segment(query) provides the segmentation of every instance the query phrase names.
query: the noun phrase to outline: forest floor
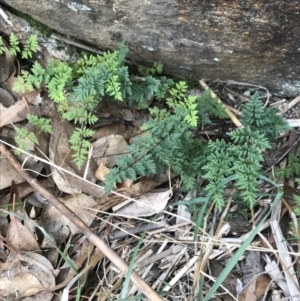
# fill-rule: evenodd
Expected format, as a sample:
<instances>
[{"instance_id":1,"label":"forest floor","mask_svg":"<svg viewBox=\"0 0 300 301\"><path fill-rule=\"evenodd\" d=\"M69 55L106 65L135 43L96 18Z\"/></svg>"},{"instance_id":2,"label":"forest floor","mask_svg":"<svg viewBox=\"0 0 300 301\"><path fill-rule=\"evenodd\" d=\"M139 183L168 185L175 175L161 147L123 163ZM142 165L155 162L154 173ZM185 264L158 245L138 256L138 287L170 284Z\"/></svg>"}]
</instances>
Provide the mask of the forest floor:
<instances>
[{"instance_id":1,"label":"forest floor","mask_svg":"<svg viewBox=\"0 0 300 301\"><path fill-rule=\"evenodd\" d=\"M149 111L133 108L121 102L103 102L97 108L98 121L93 128L97 151L90 154L90 175L82 174L89 169L77 170L72 164L70 157L69 134L73 125L54 113L55 108L45 89L19 95L12 90L16 77L33 61L25 61L18 58L10 62L5 55L1 55L0 118L0 209L0 297L8 300L22 298L33 300L127 300L146 299L136 285L125 280L130 277L130 271L126 274L84 235L80 223L75 226L67 211L54 209L51 199L58 199L75 213L81 220L134 270L163 300L300 300L299 276L300 272L300 232L295 211L294 195L299 195L296 180L300 173L299 160L300 156L299 145L300 96L293 99L286 99L271 95L267 89L253 85L235 82L210 81L206 83L222 102L232 109L238 120L241 106L257 91L267 108L272 107L291 125L291 130L279 136L268 151L264 152L263 173L275 181L277 186L262 184L259 189L261 194L252 210L242 207L231 197L226 197L226 205L222 211L212 208L204 214L201 227L197 227L197 220L182 202L196 201L203 195L181 191L181 177L168 171L152 177L140 177L135 181L124 181L111 194L106 194L101 184L107 168L112 168L117 157L126 152L132 138L142 133L141 127L150 117ZM17 156L18 162L11 160L15 146L15 128L27 129L29 133L34 131L26 118L28 112L42 116L51 116L52 135L38 133L39 147L29 145L29 149ZM199 128L197 138L205 141L226 138L226 132L235 127L231 121L214 119L208 126ZM288 176L279 180L274 174L274 170L290 168L293 162L294 167ZM36 186L26 182L23 170L29 171L36 180ZM203 93L203 85L193 81L189 87L196 93ZM197 182L199 190L207 183L199 175ZM225 190L226 195L233 195L234 187L230 186ZM89 177L95 179L94 183L88 182ZM277 194L282 187L284 195ZM278 195L281 199L274 203Z\"/></svg>"}]
</instances>

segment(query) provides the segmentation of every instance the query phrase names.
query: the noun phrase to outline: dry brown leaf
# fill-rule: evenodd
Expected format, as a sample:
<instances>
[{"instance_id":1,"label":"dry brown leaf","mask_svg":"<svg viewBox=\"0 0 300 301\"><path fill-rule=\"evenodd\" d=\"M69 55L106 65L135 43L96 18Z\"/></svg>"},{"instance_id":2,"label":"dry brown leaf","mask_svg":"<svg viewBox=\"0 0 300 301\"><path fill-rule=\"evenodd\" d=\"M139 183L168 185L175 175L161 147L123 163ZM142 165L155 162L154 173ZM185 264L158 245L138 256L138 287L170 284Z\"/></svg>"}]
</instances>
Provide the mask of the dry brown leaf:
<instances>
[{"instance_id":1,"label":"dry brown leaf","mask_svg":"<svg viewBox=\"0 0 300 301\"><path fill-rule=\"evenodd\" d=\"M132 187L134 181L129 179L127 179L123 181L119 184L118 182L117 187L120 189L130 189L128 188Z\"/></svg>"},{"instance_id":2,"label":"dry brown leaf","mask_svg":"<svg viewBox=\"0 0 300 301\"><path fill-rule=\"evenodd\" d=\"M0 275L0 295L4 297L8 296L15 295L17 290L17 294L15 297L19 298L30 297L28 296L33 296L43 290L43 288L41 284L36 277L28 273L24 273L22 274L18 274L13 277L9 278L1 277Z\"/></svg>"},{"instance_id":3,"label":"dry brown leaf","mask_svg":"<svg viewBox=\"0 0 300 301\"><path fill-rule=\"evenodd\" d=\"M7 241L18 251L31 251L36 252L40 250L39 246L34 236L30 230L24 225L21 223L19 219L12 215L10 215L10 219L11 221L8 230L7 237Z\"/></svg>"},{"instance_id":4,"label":"dry brown leaf","mask_svg":"<svg viewBox=\"0 0 300 301\"><path fill-rule=\"evenodd\" d=\"M74 162L68 141L74 131L74 127L66 120L61 120L61 115L55 115L52 120L52 124L53 128L51 138L50 136L49 155L52 162L68 171L69 172L80 177L82 177L84 173L86 164L79 170ZM95 186L67 173L64 173L53 166L51 166L52 178L60 190L66 193L78 193L82 192L90 194L96 197L101 197L104 193L104 189L99 186ZM90 160L87 176L87 180L88 180L94 183L96 179L94 175L97 167L94 160Z\"/></svg>"},{"instance_id":5,"label":"dry brown leaf","mask_svg":"<svg viewBox=\"0 0 300 301\"><path fill-rule=\"evenodd\" d=\"M25 119L28 113L30 113L28 106L31 102L32 102L37 98L32 96L32 97L27 100L23 97L13 105L8 108L3 107L1 104L0 109L0 128L7 124L14 123L21 121ZM36 96L39 95L39 91L35 91Z\"/></svg>"},{"instance_id":6,"label":"dry brown leaf","mask_svg":"<svg viewBox=\"0 0 300 301\"><path fill-rule=\"evenodd\" d=\"M97 129L93 137L93 138L97 140L103 137L105 137L111 135L118 135L125 136L127 131L125 126L124 122L116 122L112 123L103 125Z\"/></svg>"},{"instance_id":7,"label":"dry brown leaf","mask_svg":"<svg viewBox=\"0 0 300 301\"><path fill-rule=\"evenodd\" d=\"M53 206L49 204L43 210L41 216L41 223L44 228L48 233L52 235L57 243L64 241L69 234L68 229L71 235L79 233L80 231L71 221L58 210ZM80 218L89 226L94 219L94 215L88 212L88 209L96 205L96 202L90 197L84 194L74 194L61 199L60 199L67 206Z\"/></svg>"},{"instance_id":8,"label":"dry brown leaf","mask_svg":"<svg viewBox=\"0 0 300 301\"><path fill-rule=\"evenodd\" d=\"M128 201L125 201L127 205L117 210L117 214L124 215L132 217L144 217L153 215L158 213L162 211L166 206L172 192L168 189L155 189L155 190L135 198L137 202L133 201L128 204ZM113 206L113 212L117 209ZM117 206L119 208L123 205L121 204Z\"/></svg>"},{"instance_id":9,"label":"dry brown leaf","mask_svg":"<svg viewBox=\"0 0 300 301\"><path fill-rule=\"evenodd\" d=\"M96 171L95 176L98 180L103 181L104 181L106 175L110 172L109 168L106 167L102 165L100 165Z\"/></svg>"},{"instance_id":10,"label":"dry brown leaf","mask_svg":"<svg viewBox=\"0 0 300 301\"><path fill-rule=\"evenodd\" d=\"M238 298L239 301L255 301L261 298L265 293L267 288L271 289L270 288L269 283L270 285L271 279L268 275L262 275L252 280L250 284L245 287L241 293Z\"/></svg>"},{"instance_id":11,"label":"dry brown leaf","mask_svg":"<svg viewBox=\"0 0 300 301\"><path fill-rule=\"evenodd\" d=\"M10 186L13 179L17 184L25 181L13 167L6 158L1 158L0 169L1 180L0 183L0 190L2 189ZM26 162L24 168L35 171L35 172L31 174L36 177L41 170L42 170L43 166L40 162L36 162L33 158L29 158ZM27 156L22 154L17 158L22 162L23 162Z\"/></svg>"},{"instance_id":12,"label":"dry brown leaf","mask_svg":"<svg viewBox=\"0 0 300 301\"><path fill-rule=\"evenodd\" d=\"M115 161L121 154L128 153L127 144L126 140L121 136L119 135L109 135L111 136L104 137L97 140L97 141L93 143L93 157L96 161L98 165L99 166L103 165L109 168L111 168L115 165Z\"/></svg>"},{"instance_id":13,"label":"dry brown leaf","mask_svg":"<svg viewBox=\"0 0 300 301\"><path fill-rule=\"evenodd\" d=\"M45 293L45 290L52 288L55 284L55 280L52 266L46 259L46 258L38 254L27 252L21 252L16 256L11 253L6 262L11 264L9 270L2 270L0 274L0 297L9 299L13 296L17 298L28 297L30 296L32 301L50 301L53 297L53 293ZM40 292L44 292L40 295L35 295ZM10 294L12 296L8 298Z\"/></svg>"}]
</instances>

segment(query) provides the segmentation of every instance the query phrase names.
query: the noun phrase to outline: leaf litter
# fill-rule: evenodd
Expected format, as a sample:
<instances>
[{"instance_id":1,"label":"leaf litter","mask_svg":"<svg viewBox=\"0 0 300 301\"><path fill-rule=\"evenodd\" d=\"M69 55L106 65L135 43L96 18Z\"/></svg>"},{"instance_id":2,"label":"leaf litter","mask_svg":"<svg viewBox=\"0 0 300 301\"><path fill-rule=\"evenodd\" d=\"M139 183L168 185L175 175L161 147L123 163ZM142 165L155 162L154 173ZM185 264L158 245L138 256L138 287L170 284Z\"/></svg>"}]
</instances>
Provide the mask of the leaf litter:
<instances>
[{"instance_id":1,"label":"leaf litter","mask_svg":"<svg viewBox=\"0 0 300 301\"><path fill-rule=\"evenodd\" d=\"M30 154L34 159L32 166L24 154L18 157L21 162L27 161L24 168L33 171L35 166L39 166L32 175L53 194L60 196L60 201L64 203L129 264L138 241L146 233L135 259L134 270L156 291L172 292L170 296L164 295L166 299L173 298L182 300L197 298L199 294L207 294L236 251L247 239L253 227L263 218L269 205L267 198L262 198L258 207L244 218L245 224L237 218L237 227L233 231L234 217L243 214L229 204L221 216L214 211L204 217L205 225L195 236L195 222L184 204L173 206L174 202L187 202L194 197L184 195L180 190L180 182L176 176L167 175L151 178L141 178L136 183L124 181L115 192L104 196L104 188L95 184L97 179L103 180L108 167L112 167L118 154L125 152L128 139L135 132L131 129L126 131L126 122L136 119L131 110L116 107L106 108L107 125L98 125L91 162L78 171L73 162L68 140L73 125L63 120L48 107L43 113L51 117L54 130L48 142L42 142L44 147L38 157L33 149ZM18 299L23 298L52 300L54 292L59 292L74 279L81 269L87 276L74 284L68 294L73 294L82 286L83 296L93 296L99 300L114 300L119 298L125 276L58 210L49 204L36 206L27 200L34 191L24 185L23 180L8 161L1 157L0 201L5 211L1 216L0 271L0 294L1 298ZM281 208L279 204L272 212L271 218L264 223L259 233L214 295L213 300L271 300L272 295L299 300L299 245L287 243L289 219L290 214L299 235L299 227L293 216L294 203L287 199ZM11 103L14 98L9 89L2 94L0 116L1 128L19 122L23 127L27 112L37 111L36 103L41 91L37 91L32 95L20 95L16 103ZM228 105L238 111L240 103L248 99L248 90L235 85L223 85L223 90L216 88L217 94L221 92ZM269 167L281 157L286 160L297 144L291 133L279 138L275 154L269 154ZM277 102L282 114L287 114L300 103L298 98L291 102L274 97L269 100L275 107ZM14 71L9 63L3 73L7 82L13 82ZM142 293L134 284L129 284L128 296ZM50 169L43 174L41 161L51 161ZM287 115L293 125L298 128L296 109L293 116ZM293 189L294 183L292 178L289 184L284 183L286 194ZM19 193L7 191L13 180ZM141 120L135 120L135 126L144 122L145 115L141 113ZM29 209L35 209L34 219L30 217ZM199 280L204 281L201 293L198 284ZM42 106L46 107L49 100L43 98ZM267 192L270 187L265 186L260 189ZM209 224L214 224L215 228L209 229ZM233 220L228 219L229 214Z\"/></svg>"}]
</instances>

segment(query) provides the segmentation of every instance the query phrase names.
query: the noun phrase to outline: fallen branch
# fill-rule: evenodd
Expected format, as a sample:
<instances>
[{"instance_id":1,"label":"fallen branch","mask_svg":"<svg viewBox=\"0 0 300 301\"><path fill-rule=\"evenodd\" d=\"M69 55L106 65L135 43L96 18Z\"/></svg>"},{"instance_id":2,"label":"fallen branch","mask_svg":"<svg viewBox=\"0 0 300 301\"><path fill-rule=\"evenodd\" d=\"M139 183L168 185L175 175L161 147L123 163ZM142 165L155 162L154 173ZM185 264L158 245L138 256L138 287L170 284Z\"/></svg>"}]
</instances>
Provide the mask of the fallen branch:
<instances>
[{"instance_id":1,"label":"fallen branch","mask_svg":"<svg viewBox=\"0 0 300 301\"><path fill-rule=\"evenodd\" d=\"M0 142L0 151L9 161L12 165L25 180L42 196L46 199L57 209L69 219L72 223L76 225L87 238L93 244L117 267L125 276L128 270L128 266L122 258L116 253L103 241L96 235L92 231L77 215L43 187L39 185L38 181L34 178L26 171L22 169L21 165L13 154ZM138 288L142 292L151 300L156 301L163 301L150 286L133 271L131 274L131 280Z\"/></svg>"}]
</instances>

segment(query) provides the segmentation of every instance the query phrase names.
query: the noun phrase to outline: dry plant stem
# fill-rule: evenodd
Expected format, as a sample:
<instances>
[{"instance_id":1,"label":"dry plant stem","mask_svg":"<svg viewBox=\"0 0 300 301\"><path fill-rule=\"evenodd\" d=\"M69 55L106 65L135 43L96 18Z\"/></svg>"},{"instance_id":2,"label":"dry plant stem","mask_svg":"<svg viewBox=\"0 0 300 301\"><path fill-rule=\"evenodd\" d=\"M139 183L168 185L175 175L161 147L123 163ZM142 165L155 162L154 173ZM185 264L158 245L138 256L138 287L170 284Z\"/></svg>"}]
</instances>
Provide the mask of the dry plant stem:
<instances>
[{"instance_id":1,"label":"dry plant stem","mask_svg":"<svg viewBox=\"0 0 300 301\"><path fill-rule=\"evenodd\" d=\"M202 87L206 90L209 90L214 98L217 98L219 103L222 104L228 116L235 125L239 128L243 127L242 126L241 122L236 118L224 103L219 99L215 93L211 90L210 89L203 80L200 80L199 82Z\"/></svg>"},{"instance_id":2,"label":"dry plant stem","mask_svg":"<svg viewBox=\"0 0 300 301\"><path fill-rule=\"evenodd\" d=\"M209 259L209 257L211 254L212 249L214 245L213 241L207 245L207 246L205 253L202 258L200 256L196 268L195 275L193 283L193 287L195 290L198 283L198 279L200 275L200 273L205 271L205 268ZM222 235L221 230L223 226L223 222L226 216L231 204L232 200L230 197L223 212L213 238L214 239L218 240ZM201 261L199 260L202 259Z\"/></svg>"},{"instance_id":3,"label":"dry plant stem","mask_svg":"<svg viewBox=\"0 0 300 301\"><path fill-rule=\"evenodd\" d=\"M57 209L63 214L74 224L78 227L91 243L92 243L119 269L120 269L123 274L126 274L128 270L127 264L123 261L119 255L118 255L96 235L92 231L76 214L62 203L55 197L44 188L40 186L36 179L32 177L29 173L21 168L21 165L18 161L3 144L0 144L0 151L9 161L12 165L19 173L30 185L53 205ZM158 301L163 301L150 286L133 271L131 274L131 279L134 284L151 300Z\"/></svg>"},{"instance_id":4,"label":"dry plant stem","mask_svg":"<svg viewBox=\"0 0 300 301\"><path fill-rule=\"evenodd\" d=\"M269 90L265 87L253 84L241 82L239 82L232 80L225 81L219 80L215 81L217 82L221 82L226 83L229 85L233 84L236 85L241 85L253 87L257 87L256 88L265 90L267 94L267 99L264 105L264 109L266 107L269 101L271 95L270 94Z\"/></svg>"},{"instance_id":5,"label":"dry plant stem","mask_svg":"<svg viewBox=\"0 0 300 301\"><path fill-rule=\"evenodd\" d=\"M283 110L282 110L281 114L283 114L287 112L289 110L299 102L300 102L300 96L297 97L290 102L288 103L287 107Z\"/></svg>"},{"instance_id":6,"label":"dry plant stem","mask_svg":"<svg viewBox=\"0 0 300 301\"><path fill-rule=\"evenodd\" d=\"M224 104L226 108L229 108L227 109L238 115L241 115L242 114L240 110L239 112L239 110L232 107L228 105Z\"/></svg>"},{"instance_id":7,"label":"dry plant stem","mask_svg":"<svg viewBox=\"0 0 300 301\"><path fill-rule=\"evenodd\" d=\"M102 294L100 299L97 300L101 301L105 301L111 296L112 292L120 286L122 282L124 277L120 277L108 291Z\"/></svg>"},{"instance_id":8,"label":"dry plant stem","mask_svg":"<svg viewBox=\"0 0 300 301\"><path fill-rule=\"evenodd\" d=\"M293 210L289 204L285 199L286 198L283 198L281 199L284 204L289 212L291 219L293 220L296 233L297 240L298 250L300 250L300 227L299 227L297 219L295 213L294 214ZM295 261L299 259L300 255L298 252L299 255L295 257Z\"/></svg>"},{"instance_id":9,"label":"dry plant stem","mask_svg":"<svg viewBox=\"0 0 300 301\"><path fill-rule=\"evenodd\" d=\"M2 16L2 17L5 21L7 23L11 26L13 26L13 25L9 19L8 15L3 11L4 10L0 8L0 16Z\"/></svg>"},{"instance_id":10,"label":"dry plant stem","mask_svg":"<svg viewBox=\"0 0 300 301\"><path fill-rule=\"evenodd\" d=\"M201 244L200 251L198 252L200 256L198 258L196 268L196 274L194 278L193 284L193 288L195 291L198 281L198 276L196 275L199 275L200 268L202 264L203 257L205 256L205 252L204 249L206 245L207 247L208 248L211 243L211 241L212 237L208 234L207 236L208 240L208 243L206 244ZM214 201L210 206L204 219L204 230L206 233L207 224L207 220L214 207ZM197 253L197 244L195 247L195 253Z\"/></svg>"},{"instance_id":11,"label":"dry plant stem","mask_svg":"<svg viewBox=\"0 0 300 301\"><path fill-rule=\"evenodd\" d=\"M153 224L153 223L149 225L149 224L144 225L135 227L134 228L123 230L125 229L115 231L113 234L108 236L109 239L111 240L116 239L120 239L125 237L131 234L135 234L142 233L145 231L151 231L156 230L162 228L166 228L167 224L166 221L163 221L157 224Z\"/></svg>"}]
</instances>

